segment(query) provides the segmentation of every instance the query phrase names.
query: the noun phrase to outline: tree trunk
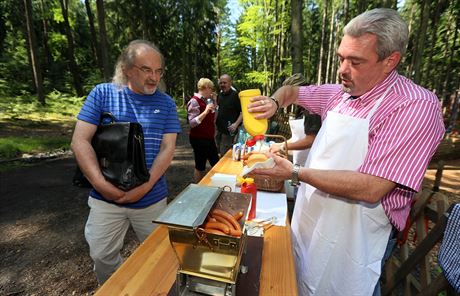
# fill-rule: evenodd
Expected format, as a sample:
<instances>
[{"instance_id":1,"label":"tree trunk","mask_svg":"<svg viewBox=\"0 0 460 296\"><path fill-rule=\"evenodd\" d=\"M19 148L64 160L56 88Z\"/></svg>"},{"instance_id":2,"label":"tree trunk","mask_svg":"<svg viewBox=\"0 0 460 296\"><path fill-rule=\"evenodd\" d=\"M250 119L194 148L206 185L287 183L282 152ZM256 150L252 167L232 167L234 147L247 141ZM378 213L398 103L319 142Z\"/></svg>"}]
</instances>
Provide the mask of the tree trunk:
<instances>
[{"instance_id":1,"label":"tree trunk","mask_svg":"<svg viewBox=\"0 0 460 296\"><path fill-rule=\"evenodd\" d=\"M449 75L450 75L450 73L446 71L450 70L450 65L446 62L449 55L449 53L450 49L448 45L449 43L449 37L452 33L451 30L447 30L442 36L442 43L446 45L444 46L443 50L443 54L442 54L444 62L441 66L441 71L439 72L445 74L443 75L437 75L436 89L438 92L439 96L443 97L444 99L444 83ZM451 23L455 20L452 19L453 15L450 15L447 21L447 23Z\"/></svg>"},{"instance_id":2,"label":"tree trunk","mask_svg":"<svg viewBox=\"0 0 460 296\"><path fill-rule=\"evenodd\" d=\"M326 44L326 27L327 13L329 4L329 0L323 0L323 9L322 26L321 39L321 43L318 68L317 84L321 84L323 81L323 76L322 78L323 72L323 65L324 55Z\"/></svg>"},{"instance_id":3,"label":"tree trunk","mask_svg":"<svg viewBox=\"0 0 460 296\"><path fill-rule=\"evenodd\" d=\"M33 25L33 21L32 0L24 0L25 13L26 23L27 39L29 44L29 56L30 56L33 78L39 102L43 105L46 103L45 98L44 92L43 81L41 70L41 66L38 57L38 50L36 42L36 38Z\"/></svg>"},{"instance_id":4,"label":"tree trunk","mask_svg":"<svg viewBox=\"0 0 460 296\"><path fill-rule=\"evenodd\" d=\"M291 16L292 14L291 23L292 49L292 74L299 73L304 73L303 56L303 33L302 29L303 19L303 0L291 0Z\"/></svg>"},{"instance_id":5,"label":"tree trunk","mask_svg":"<svg viewBox=\"0 0 460 296\"><path fill-rule=\"evenodd\" d=\"M344 0L343 3L343 11L344 15L343 24L346 25L348 23L349 19L349 0Z\"/></svg>"},{"instance_id":6,"label":"tree trunk","mask_svg":"<svg viewBox=\"0 0 460 296\"><path fill-rule=\"evenodd\" d=\"M100 47L100 51L102 60L103 70L104 80L109 81L111 76L111 72L109 64L108 47L107 36L105 22L105 13L104 4L103 0L96 0L97 10L97 14L99 30Z\"/></svg>"},{"instance_id":7,"label":"tree trunk","mask_svg":"<svg viewBox=\"0 0 460 296\"><path fill-rule=\"evenodd\" d=\"M82 96L84 95L79 69L77 64L75 60L75 55L73 35L72 34L68 18L68 0L60 0L61 8L64 20L65 30L67 38L68 48L67 47L68 61L69 69L73 78L73 82L75 90L76 90L77 96ZM66 1L66 3L63 2Z\"/></svg>"},{"instance_id":8,"label":"tree trunk","mask_svg":"<svg viewBox=\"0 0 460 296\"><path fill-rule=\"evenodd\" d=\"M430 28L432 30L431 39L431 45L429 48L430 50L428 58L427 66L427 70L428 76L427 83L424 84L430 87L430 88L434 88L435 87L435 83L434 79L431 78L435 76L434 74L435 68L433 64L432 66L433 57L435 53L435 49L438 25L440 13L444 6L446 1L444 0L438 0L437 3L434 14L432 17L432 20Z\"/></svg>"},{"instance_id":9,"label":"tree trunk","mask_svg":"<svg viewBox=\"0 0 460 296\"><path fill-rule=\"evenodd\" d=\"M221 26L217 32L216 37L217 48L216 57L216 67L217 77L220 78L221 74L221 42L222 28Z\"/></svg>"},{"instance_id":10,"label":"tree trunk","mask_svg":"<svg viewBox=\"0 0 460 296\"><path fill-rule=\"evenodd\" d=\"M409 35L410 37L408 47L412 45L412 46L416 46L417 41L418 40L413 38L417 38L412 33L412 28L414 21L415 23L414 17L415 19L416 4L412 3L411 6L408 27ZM412 56L411 61L407 63L406 72L407 77L411 78L412 76L412 70L414 62L414 58L415 56L413 53ZM409 47L408 50L410 49ZM407 53L406 56L407 58Z\"/></svg>"},{"instance_id":11,"label":"tree trunk","mask_svg":"<svg viewBox=\"0 0 460 296\"><path fill-rule=\"evenodd\" d=\"M421 20L420 30L418 33L418 39L417 46L415 52L414 67L413 69L414 73L414 77L413 79L415 83L420 84L422 74L420 70L421 68L423 52L425 47L426 34L429 18L430 0L424 0L423 5Z\"/></svg>"},{"instance_id":12,"label":"tree trunk","mask_svg":"<svg viewBox=\"0 0 460 296\"><path fill-rule=\"evenodd\" d=\"M6 8L2 5L0 5L0 53L4 52L3 51L3 47L4 43L7 33L7 31L5 17L6 11L5 13Z\"/></svg>"},{"instance_id":13,"label":"tree trunk","mask_svg":"<svg viewBox=\"0 0 460 296\"><path fill-rule=\"evenodd\" d=\"M366 10L367 6L367 0L360 0L358 1L357 2L357 10L358 14L360 14L364 12Z\"/></svg>"},{"instance_id":14,"label":"tree trunk","mask_svg":"<svg viewBox=\"0 0 460 296\"><path fill-rule=\"evenodd\" d=\"M326 75L325 82L328 83L332 82L331 76L332 74L332 70L331 66L333 57L334 59L335 53L333 50L333 39L335 23L334 21L335 13L335 8L332 2L332 10L330 18L330 29L328 45L327 44L328 49L326 71Z\"/></svg>"},{"instance_id":15,"label":"tree trunk","mask_svg":"<svg viewBox=\"0 0 460 296\"><path fill-rule=\"evenodd\" d=\"M43 26L43 42L44 54L46 58L46 63L45 70L52 62L52 58L48 43L48 20L45 16L45 12L49 10L45 7L45 5L44 0L41 0L41 11L43 16L44 16L42 20Z\"/></svg>"},{"instance_id":16,"label":"tree trunk","mask_svg":"<svg viewBox=\"0 0 460 296\"><path fill-rule=\"evenodd\" d=\"M286 67L286 62L290 54L288 47L288 35L283 32L287 31L284 26L284 19L282 22L282 28L279 34L280 38L280 57L279 68L278 73L281 73ZM286 4L287 3L283 1L282 6L282 12L283 18L287 13L288 15L288 9L289 9ZM281 86L281 81L279 81L279 86ZM301 61L303 57L301 55ZM303 73L303 71L299 73ZM303 65L302 68L303 70Z\"/></svg>"},{"instance_id":17,"label":"tree trunk","mask_svg":"<svg viewBox=\"0 0 460 296\"><path fill-rule=\"evenodd\" d=\"M96 62L102 74L103 68L102 64L101 59L100 49L98 44L96 30L94 24L94 16L91 9L91 0L85 0L85 4L90 30L91 40L90 38L93 57L93 58Z\"/></svg>"},{"instance_id":18,"label":"tree trunk","mask_svg":"<svg viewBox=\"0 0 460 296\"><path fill-rule=\"evenodd\" d=\"M336 25L336 28L335 37L333 43L334 43L333 54L332 66L331 83L340 83L339 78L337 74L338 70L338 57L336 53L341 39L340 37L341 35L341 31L343 23L342 23L339 18Z\"/></svg>"},{"instance_id":19,"label":"tree trunk","mask_svg":"<svg viewBox=\"0 0 460 296\"><path fill-rule=\"evenodd\" d=\"M453 78L451 74L453 71L454 59L457 46L458 33L459 31L460 13L457 13L457 19L453 28L453 37L452 46L450 47L450 51L447 61L446 65L447 65L445 73L445 76L443 85L442 90L448 92L449 90L449 85L450 85ZM445 44L449 45L449 41Z\"/></svg>"}]
</instances>

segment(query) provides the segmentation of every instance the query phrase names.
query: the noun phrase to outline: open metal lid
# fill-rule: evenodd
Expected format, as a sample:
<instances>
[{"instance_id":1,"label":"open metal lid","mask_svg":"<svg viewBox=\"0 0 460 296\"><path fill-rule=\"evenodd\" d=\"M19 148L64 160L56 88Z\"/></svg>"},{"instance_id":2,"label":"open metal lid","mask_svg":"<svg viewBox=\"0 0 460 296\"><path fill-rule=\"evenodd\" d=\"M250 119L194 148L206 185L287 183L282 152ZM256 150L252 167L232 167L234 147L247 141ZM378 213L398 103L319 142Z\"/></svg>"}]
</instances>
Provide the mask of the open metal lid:
<instances>
[{"instance_id":1,"label":"open metal lid","mask_svg":"<svg viewBox=\"0 0 460 296\"><path fill-rule=\"evenodd\" d=\"M222 189L217 187L212 187L194 184L190 184L177 196L157 218L152 222L156 223L172 226L190 228L195 228L203 223L210 210L222 191Z\"/></svg>"}]
</instances>

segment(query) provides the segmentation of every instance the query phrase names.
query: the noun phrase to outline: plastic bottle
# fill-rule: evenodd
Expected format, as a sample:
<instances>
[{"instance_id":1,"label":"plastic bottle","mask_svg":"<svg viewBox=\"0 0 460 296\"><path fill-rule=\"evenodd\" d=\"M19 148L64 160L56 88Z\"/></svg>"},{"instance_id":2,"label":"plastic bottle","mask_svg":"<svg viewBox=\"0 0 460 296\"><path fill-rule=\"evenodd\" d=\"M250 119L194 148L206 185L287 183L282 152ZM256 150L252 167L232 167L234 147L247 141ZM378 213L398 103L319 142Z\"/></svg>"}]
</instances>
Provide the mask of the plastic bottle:
<instances>
[{"instance_id":1,"label":"plastic bottle","mask_svg":"<svg viewBox=\"0 0 460 296\"><path fill-rule=\"evenodd\" d=\"M241 144L242 145L244 144L246 140L244 128L241 127L239 130L238 138L237 139L237 143Z\"/></svg>"},{"instance_id":2,"label":"plastic bottle","mask_svg":"<svg viewBox=\"0 0 460 296\"><path fill-rule=\"evenodd\" d=\"M210 98L209 97L206 101L206 105L213 104L214 104L214 101ZM215 110L214 110L210 113L215 113Z\"/></svg>"},{"instance_id":3,"label":"plastic bottle","mask_svg":"<svg viewBox=\"0 0 460 296\"><path fill-rule=\"evenodd\" d=\"M248 220L253 220L256 216L257 193L257 190L256 185L253 178L244 178L242 184L241 189L241 193L250 193L252 196L251 201L251 205L248 217Z\"/></svg>"},{"instance_id":4,"label":"plastic bottle","mask_svg":"<svg viewBox=\"0 0 460 296\"><path fill-rule=\"evenodd\" d=\"M241 104L243 119L243 123L247 131L251 136L264 135L268 128L268 119L255 119L253 115L257 113L249 113L247 108L250 103L250 99L253 97L260 96L261 94L260 89L250 89L239 92L239 96Z\"/></svg>"}]
</instances>

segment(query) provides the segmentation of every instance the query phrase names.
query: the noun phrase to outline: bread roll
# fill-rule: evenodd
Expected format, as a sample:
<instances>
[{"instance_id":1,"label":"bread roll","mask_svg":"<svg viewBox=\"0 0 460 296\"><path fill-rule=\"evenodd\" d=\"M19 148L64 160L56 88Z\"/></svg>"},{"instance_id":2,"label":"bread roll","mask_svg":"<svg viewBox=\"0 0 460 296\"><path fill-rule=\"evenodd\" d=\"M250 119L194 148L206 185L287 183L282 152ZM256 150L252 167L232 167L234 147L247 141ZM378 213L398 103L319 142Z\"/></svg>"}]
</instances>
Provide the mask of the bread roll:
<instances>
[{"instance_id":1,"label":"bread roll","mask_svg":"<svg viewBox=\"0 0 460 296\"><path fill-rule=\"evenodd\" d=\"M259 153L256 153L252 154L248 157L246 165L249 167L251 167L255 165L257 163L266 161L269 158L264 154Z\"/></svg>"}]
</instances>

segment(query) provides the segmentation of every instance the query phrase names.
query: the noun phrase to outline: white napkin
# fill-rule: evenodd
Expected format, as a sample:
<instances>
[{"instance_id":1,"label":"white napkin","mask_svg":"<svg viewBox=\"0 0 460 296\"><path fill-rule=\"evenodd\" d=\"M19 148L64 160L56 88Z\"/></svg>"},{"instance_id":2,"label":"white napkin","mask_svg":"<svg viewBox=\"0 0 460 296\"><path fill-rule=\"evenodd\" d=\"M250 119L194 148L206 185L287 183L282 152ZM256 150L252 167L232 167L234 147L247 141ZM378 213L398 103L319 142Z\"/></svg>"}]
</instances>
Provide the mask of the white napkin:
<instances>
[{"instance_id":1,"label":"white napkin","mask_svg":"<svg viewBox=\"0 0 460 296\"><path fill-rule=\"evenodd\" d=\"M254 165L250 167L246 166L243 167L242 174L240 175L244 176L251 172L253 170L259 168L273 168L275 165L274 159L271 157L266 160L262 162L258 162L254 164Z\"/></svg>"}]
</instances>

